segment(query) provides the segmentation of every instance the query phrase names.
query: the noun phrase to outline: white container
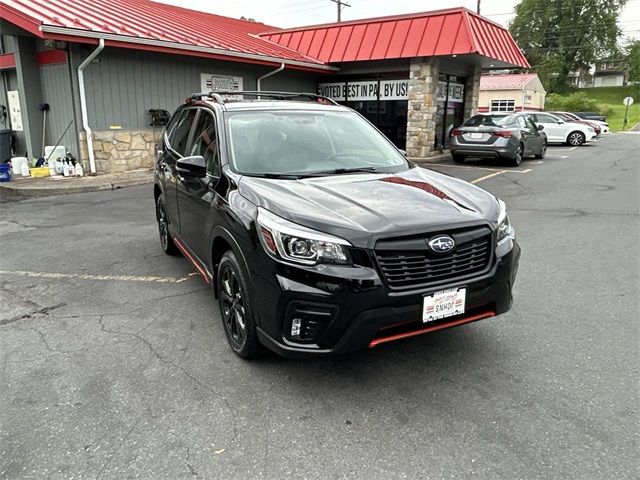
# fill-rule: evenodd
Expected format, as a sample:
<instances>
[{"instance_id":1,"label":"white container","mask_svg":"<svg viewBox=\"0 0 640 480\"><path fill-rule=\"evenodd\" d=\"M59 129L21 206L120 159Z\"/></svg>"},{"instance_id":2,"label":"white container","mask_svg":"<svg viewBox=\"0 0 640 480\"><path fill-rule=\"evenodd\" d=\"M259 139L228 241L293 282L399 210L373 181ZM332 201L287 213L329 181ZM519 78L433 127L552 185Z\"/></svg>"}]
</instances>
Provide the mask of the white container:
<instances>
[{"instance_id":1,"label":"white container","mask_svg":"<svg viewBox=\"0 0 640 480\"><path fill-rule=\"evenodd\" d=\"M11 157L12 170L14 175L21 175L22 173L22 164L26 164L28 168L28 162L26 157L13 157L12 159Z\"/></svg>"},{"instance_id":2,"label":"white container","mask_svg":"<svg viewBox=\"0 0 640 480\"><path fill-rule=\"evenodd\" d=\"M54 146L45 146L45 153L44 158L49 162L62 158L66 156L66 147L62 146L58 146L54 148Z\"/></svg>"}]
</instances>

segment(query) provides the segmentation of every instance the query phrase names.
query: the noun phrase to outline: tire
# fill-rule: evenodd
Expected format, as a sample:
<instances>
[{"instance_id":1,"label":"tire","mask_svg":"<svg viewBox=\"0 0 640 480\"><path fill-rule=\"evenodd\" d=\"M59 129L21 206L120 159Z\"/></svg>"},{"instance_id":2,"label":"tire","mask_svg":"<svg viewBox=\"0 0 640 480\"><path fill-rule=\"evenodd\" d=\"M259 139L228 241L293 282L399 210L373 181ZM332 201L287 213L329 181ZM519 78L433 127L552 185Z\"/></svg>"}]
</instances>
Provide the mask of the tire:
<instances>
[{"instance_id":1,"label":"tire","mask_svg":"<svg viewBox=\"0 0 640 480\"><path fill-rule=\"evenodd\" d=\"M463 155L456 154L452 154L452 158L455 163L464 163L466 157Z\"/></svg>"},{"instance_id":2,"label":"tire","mask_svg":"<svg viewBox=\"0 0 640 480\"><path fill-rule=\"evenodd\" d=\"M168 230L168 222L164 200L163 196L159 196L156 202L156 217L158 225L161 247L165 254L173 256L177 256L181 253L175 244Z\"/></svg>"},{"instance_id":3,"label":"tire","mask_svg":"<svg viewBox=\"0 0 640 480\"><path fill-rule=\"evenodd\" d=\"M253 312L251 295L246 275L233 252L229 250L223 255L218 267L216 278L216 285L222 323L230 348L239 356L246 359L252 359L258 357L259 347L255 319Z\"/></svg>"},{"instance_id":4,"label":"tire","mask_svg":"<svg viewBox=\"0 0 640 480\"><path fill-rule=\"evenodd\" d=\"M517 167L519 166L522 160L523 156L524 148L522 143L520 143L517 148L512 158L508 160L508 165L512 166Z\"/></svg>"},{"instance_id":5,"label":"tire","mask_svg":"<svg viewBox=\"0 0 640 480\"><path fill-rule=\"evenodd\" d=\"M586 142L586 138L585 136L582 132L578 131L572 131L567 137L566 143L569 145L574 146L579 146Z\"/></svg>"},{"instance_id":6,"label":"tire","mask_svg":"<svg viewBox=\"0 0 640 480\"><path fill-rule=\"evenodd\" d=\"M538 159L544 159L546 154L547 146L547 142L544 142L543 147L542 145L541 151L540 153L535 155L535 158Z\"/></svg>"}]
</instances>

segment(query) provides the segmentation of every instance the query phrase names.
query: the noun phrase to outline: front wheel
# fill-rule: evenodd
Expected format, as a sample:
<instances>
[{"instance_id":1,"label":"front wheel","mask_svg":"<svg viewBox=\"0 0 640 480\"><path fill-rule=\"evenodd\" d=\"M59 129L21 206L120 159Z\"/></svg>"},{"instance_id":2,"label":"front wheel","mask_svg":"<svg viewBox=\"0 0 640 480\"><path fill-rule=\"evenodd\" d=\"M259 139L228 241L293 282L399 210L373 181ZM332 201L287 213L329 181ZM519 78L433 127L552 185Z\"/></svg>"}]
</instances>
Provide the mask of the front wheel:
<instances>
[{"instance_id":1,"label":"front wheel","mask_svg":"<svg viewBox=\"0 0 640 480\"><path fill-rule=\"evenodd\" d=\"M537 159L541 159L545 158L547 147L547 142L544 142L541 148L540 153L535 155L536 160Z\"/></svg>"},{"instance_id":2,"label":"front wheel","mask_svg":"<svg viewBox=\"0 0 640 480\"><path fill-rule=\"evenodd\" d=\"M567 143L572 146L579 146L585 143L586 139L585 135L581 132L577 131L573 131L568 135L567 139Z\"/></svg>"},{"instance_id":3,"label":"front wheel","mask_svg":"<svg viewBox=\"0 0 640 480\"><path fill-rule=\"evenodd\" d=\"M156 215L158 224L159 234L162 249L165 254L173 256L177 256L181 253L175 244L168 230L168 219L165 204L162 196L159 196L156 202Z\"/></svg>"},{"instance_id":4,"label":"front wheel","mask_svg":"<svg viewBox=\"0 0 640 480\"><path fill-rule=\"evenodd\" d=\"M219 306L223 325L228 342L233 351L239 356L248 359L257 358L259 350L259 345L252 307L252 300L246 276L233 251L227 251L223 256L219 264L216 277Z\"/></svg>"}]
</instances>

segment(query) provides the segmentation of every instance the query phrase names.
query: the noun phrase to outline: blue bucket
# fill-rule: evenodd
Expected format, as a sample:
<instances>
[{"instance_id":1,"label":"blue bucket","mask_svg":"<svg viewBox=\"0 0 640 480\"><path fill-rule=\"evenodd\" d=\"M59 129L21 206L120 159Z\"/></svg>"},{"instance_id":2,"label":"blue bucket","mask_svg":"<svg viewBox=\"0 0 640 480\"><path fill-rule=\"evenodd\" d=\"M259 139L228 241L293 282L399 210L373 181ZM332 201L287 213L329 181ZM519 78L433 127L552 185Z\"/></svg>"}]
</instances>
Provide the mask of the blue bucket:
<instances>
[{"instance_id":1,"label":"blue bucket","mask_svg":"<svg viewBox=\"0 0 640 480\"><path fill-rule=\"evenodd\" d=\"M10 163L4 163L0 164L0 182L9 182L12 180L12 176L11 165Z\"/></svg>"}]
</instances>

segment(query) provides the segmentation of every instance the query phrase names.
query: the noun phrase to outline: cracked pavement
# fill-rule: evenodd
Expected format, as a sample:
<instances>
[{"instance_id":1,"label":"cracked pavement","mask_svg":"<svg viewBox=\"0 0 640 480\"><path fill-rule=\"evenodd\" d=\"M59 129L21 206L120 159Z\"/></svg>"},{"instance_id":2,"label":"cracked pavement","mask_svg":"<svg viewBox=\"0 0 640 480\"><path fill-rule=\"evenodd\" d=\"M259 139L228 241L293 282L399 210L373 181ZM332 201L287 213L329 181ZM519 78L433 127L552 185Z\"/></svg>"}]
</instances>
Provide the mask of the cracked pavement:
<instances>
[{"instance_id":1,"label":"cracked pavement","mask_svg":"<svg viewBox=\"0 0 640 480\"><path fill-rule=\"evenodd\" d=\"M163 256L158 244L150 186L49 198L2 202L0 270L70 274L60 278L1 274L0 288L0 479L101 479L124 478L170 479L391 478L638 478L638 266L640 137L611 135L594 145L567 152L568 158L554 158L554 147L543 164L531 164L529 173L505 173L478 184L506 200L523 252L513 310L500 317L343 357L313 361L287 361L269 353L255 363L238 359L228 349L212 291L195 276L177 283L97 280L98 276L146 276L183 279L193 272L186 259ZM441 162L432 168L470 180L486 175L488 171Z\"/></svg>"}]
</instances>

